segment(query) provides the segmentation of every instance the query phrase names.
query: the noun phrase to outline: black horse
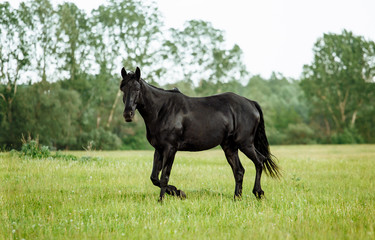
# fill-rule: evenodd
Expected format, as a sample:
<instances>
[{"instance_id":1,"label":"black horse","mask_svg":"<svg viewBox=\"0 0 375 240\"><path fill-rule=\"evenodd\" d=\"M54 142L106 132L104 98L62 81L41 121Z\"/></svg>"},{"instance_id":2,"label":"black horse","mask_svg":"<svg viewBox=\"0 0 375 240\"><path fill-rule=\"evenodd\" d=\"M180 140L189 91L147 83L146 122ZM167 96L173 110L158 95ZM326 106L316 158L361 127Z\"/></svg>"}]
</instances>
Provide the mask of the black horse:
<instances>
[{"instance_id":1,"label":"black horse","mask_svg":"<svg viewBox=\"0 0 375 240\"><path fill-rule=\"evenodd\" d=\"M131 72L127 73L124 67L121 71L122 79L120 88L124 94L123 99L125 106L123 115L127 123L131 122L137 109L143 118L146 126L148 142L155 148L151 180L154 185L161 188L159 201L163 200L165 193L181 197L186 197L184 192L172 185L168 185L169 178L174 160L177 151L202 151L221 145L228 162L232 168L236 184L234 198L241 197L243 178L245 170L238 156L238 149L254 162L256 169L256 174L253 194L260 199L264 194L260 182L263 168L271 177L280 177L280 171L270 154L268 141L266 136L262 110L258 103L232 93L225 93L207 97L189 97L176 90L164 90L148 84L141 77L140 70L137 66L135 73ZM160 170L161 175L159 180Z\"/></svg>"}]
</instances>

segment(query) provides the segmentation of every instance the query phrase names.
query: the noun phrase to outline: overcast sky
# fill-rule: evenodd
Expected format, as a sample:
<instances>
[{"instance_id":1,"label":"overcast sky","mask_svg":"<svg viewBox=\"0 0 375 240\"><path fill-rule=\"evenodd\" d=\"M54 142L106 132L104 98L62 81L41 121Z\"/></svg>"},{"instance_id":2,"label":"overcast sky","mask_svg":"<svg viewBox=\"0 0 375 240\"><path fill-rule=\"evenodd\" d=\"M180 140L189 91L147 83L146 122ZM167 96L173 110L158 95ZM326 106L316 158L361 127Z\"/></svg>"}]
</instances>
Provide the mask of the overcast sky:
<instances>
[{"instance_id":1,"label":"overcast sky","mask_svg":"<svg viewBox=\"0 0 375 240\"><path fill-rule=\"evenodd\" d=\"M279 72L288 77L299 78L303 65L311 63L313 57L312 48L317 39L325 33L341 33L344 28L358 35L362 35L368 40L375 41L375 0L239 0L232 0L228 1L218 0L157 0L159 8L163 15L166 27L182 28L184 22L193 19L199 19L212 22L214 27L225 31L225 35L230 47L235 43L239 45L244 53L244 61L251 74L258 74L268 78L273 71ZM107 1L104 0L70 0L80 7L88 12ZM10 0L11 4L16 7L21 0ZM60 3L64 0L51 0L55 3Z\"/></svg>"}]
</instances>

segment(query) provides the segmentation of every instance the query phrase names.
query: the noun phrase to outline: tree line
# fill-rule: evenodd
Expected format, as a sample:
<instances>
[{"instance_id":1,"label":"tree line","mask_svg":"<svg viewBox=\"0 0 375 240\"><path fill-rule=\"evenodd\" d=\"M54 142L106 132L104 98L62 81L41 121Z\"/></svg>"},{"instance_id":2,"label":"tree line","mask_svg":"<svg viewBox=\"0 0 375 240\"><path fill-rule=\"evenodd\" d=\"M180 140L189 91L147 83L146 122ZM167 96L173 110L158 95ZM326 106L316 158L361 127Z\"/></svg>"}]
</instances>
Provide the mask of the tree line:
<instances>
[{"instance_id":1,"label":"tree line","mask_svg":"<svg viewBox=\"0 0 375 240\"><path fill-rule=\"evenodd\" d=\"M38 138L40 143L56 149L148 149L143 121L138 114L134 122L125 124L122 115L123 108L119 88L121 67L125 66L129 70L141 67L144 79L151 84L168 89L175 87L188 96L205 96L230 91L259 102L264 112L268 137L271 144L350 143L375 143L375 109L374 105L375 87L375 43L344 29L341 34L328 33L319 38L313 48L314 57L309 65L305 65L300 79L290 79L277 72L265 79L248 71L243 63L241 47L237 45L229 47L225 40L224 32L215 28L209 22L194 20L186 22L182 29L167 29L163 24L163 18L155 2L134 0L111 0L88 13L69 2L55 6L48 0L27 0L14 9L8 2L0 3L0 147L4 149L20 147L22 136Z\"/></svg>"}]
</instances>

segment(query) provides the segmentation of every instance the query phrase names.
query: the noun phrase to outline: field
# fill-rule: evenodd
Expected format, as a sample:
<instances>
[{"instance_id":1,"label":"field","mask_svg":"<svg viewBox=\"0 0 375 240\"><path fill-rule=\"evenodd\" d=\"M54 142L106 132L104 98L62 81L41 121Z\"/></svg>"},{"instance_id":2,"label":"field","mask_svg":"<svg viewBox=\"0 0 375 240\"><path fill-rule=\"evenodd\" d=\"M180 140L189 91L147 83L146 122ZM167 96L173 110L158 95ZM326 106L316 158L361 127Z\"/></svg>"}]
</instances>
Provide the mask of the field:
<instances>
[{"instance_id":1,"label":"field","mask_svg":"<svg viewBox=\"0 0 375 240\"><path fill-rule=\"evenodd\" d=\"M283 170L283 178L279 181L263 175L262 186L266 196L264 200L258 202L251 192L254 183L255 171L253 163L242 154L240 158L246 170L242 200L233 201L234 183L232 171L220 149L197 153L179 152L176 157L171 176L170 183L185 191L187 199L181 200L167 195L163 204L157 202L159 189L153 186L149 178L151 172L153 151L83 152L69 152L78 156L99 156L100 160L73 161L46 159L28 159L12 156L8 153L0 153L0 239L215 239L375 239L375 145L351 145L329 146L314 145L310 146L271 146L271 151L276 155Z\"/></svg>"}]
</instances>

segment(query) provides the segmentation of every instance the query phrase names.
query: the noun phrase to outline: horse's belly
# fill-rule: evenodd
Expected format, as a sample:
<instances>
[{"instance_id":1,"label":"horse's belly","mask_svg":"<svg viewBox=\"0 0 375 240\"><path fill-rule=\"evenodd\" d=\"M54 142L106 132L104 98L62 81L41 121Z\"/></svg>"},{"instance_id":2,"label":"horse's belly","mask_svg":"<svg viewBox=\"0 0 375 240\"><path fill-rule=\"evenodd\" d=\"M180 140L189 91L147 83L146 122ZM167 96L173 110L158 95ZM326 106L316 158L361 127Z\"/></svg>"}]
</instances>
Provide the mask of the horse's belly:
<instances>
[{"instance_id":1,"label":"horse's belly","mask_svg":"<svg viewBox=\"0 0 375 240\"><path fill-rule=\"evenodd\" d=\"M206 143L200 144L187 142L183 142L178 148L178 150L183 151L201 151L210 149L215 147L219 145L220 143L220 142L208 144Z\"/></svg>"},{"instance_id":2,"label":"horse's belly","mask_svg":"<svg viewBox=\"0 0 375 240\"><path fill-rule=\"evenodd\" d=\"M222 143L224 137L224 133L223 129L216 129L204 128L206 129L200 128L188 128L190 129L185 129L185 130L181 139L178 149L184 151L200 151L210 149L217 146L221 143Z\"/></svg>"}]
</instances>

